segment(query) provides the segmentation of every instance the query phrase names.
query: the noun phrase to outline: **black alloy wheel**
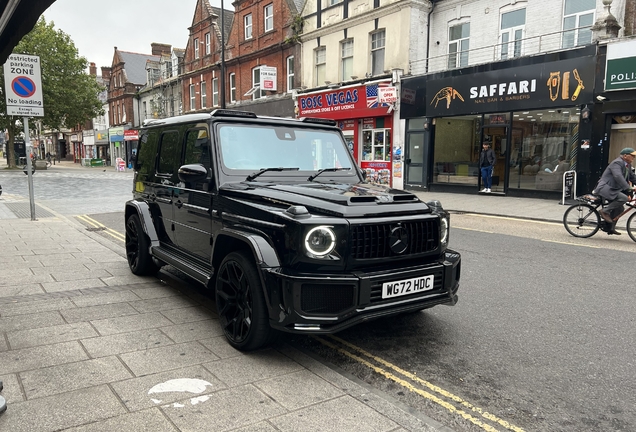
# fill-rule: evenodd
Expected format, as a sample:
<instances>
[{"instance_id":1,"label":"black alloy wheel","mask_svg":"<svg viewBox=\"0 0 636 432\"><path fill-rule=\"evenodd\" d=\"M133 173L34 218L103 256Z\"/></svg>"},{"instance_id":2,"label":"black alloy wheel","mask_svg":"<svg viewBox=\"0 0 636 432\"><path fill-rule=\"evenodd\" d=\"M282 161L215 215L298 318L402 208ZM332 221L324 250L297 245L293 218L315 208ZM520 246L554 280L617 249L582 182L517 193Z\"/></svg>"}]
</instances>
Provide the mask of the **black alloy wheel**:
<instances>
[{"instance_id":1,"label":"black alloy wheel","mask_svg":"<svg viewBox=\"0 0 636 432\"><path fill-rule=\"evenodd\" d=\"M587 238L593 236L600 229L601 225L600 216L597 210L592 206L585 204L576 204L569 207L564 214L563 223L566 230L573 236L579 238Z\"/></svg>"},{"instance_id":2,"label":"black alloy wheel","mask_svg":"<svg viewBox=\"0 0 636 432\"><path fill-rule=\"evenodd\" d=\"M159 270L159 266L157 266L150 255L149 246L149 242L142 228L138 214L133 214L127 220L125 229L126 233L125 238L125 245L127 260L130 268L133 274L141 276L150 275L155 275Z\"/></svg>"},{"instance_id":3,"label":"black alloy wheel","mask_svg":"<svg viewBox=\"0 0 636 432\"><path fill-rule=\"evenodd\" d=\"M232 252L222 262L216 277L215 290L216 304L221 326L227 339L232 346L240 350L248 351L262 347L271 341L275 332L271 329L261 283L252 258L243 252Z\"/></svg>"}]
</instances>

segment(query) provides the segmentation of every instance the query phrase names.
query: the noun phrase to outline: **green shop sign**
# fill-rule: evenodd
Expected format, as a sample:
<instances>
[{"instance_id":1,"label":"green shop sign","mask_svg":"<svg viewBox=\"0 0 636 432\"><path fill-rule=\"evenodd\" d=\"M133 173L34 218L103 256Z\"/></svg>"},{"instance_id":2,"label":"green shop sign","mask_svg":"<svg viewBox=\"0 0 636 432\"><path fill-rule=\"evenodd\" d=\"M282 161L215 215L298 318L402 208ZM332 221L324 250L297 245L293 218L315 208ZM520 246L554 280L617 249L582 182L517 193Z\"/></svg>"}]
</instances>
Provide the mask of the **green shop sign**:
<instances>
[{"instance_id":1,"label":"green shop sign","mask_svg":"<svg viewBox=\"0 0 636 432\"><path fill-rule=\"evenodd\" d=\"M636 89L636 41L629 41L608 45L606 66L605 83L604 87L606 91L628 89Z\"/></svg>"}]
</instances>

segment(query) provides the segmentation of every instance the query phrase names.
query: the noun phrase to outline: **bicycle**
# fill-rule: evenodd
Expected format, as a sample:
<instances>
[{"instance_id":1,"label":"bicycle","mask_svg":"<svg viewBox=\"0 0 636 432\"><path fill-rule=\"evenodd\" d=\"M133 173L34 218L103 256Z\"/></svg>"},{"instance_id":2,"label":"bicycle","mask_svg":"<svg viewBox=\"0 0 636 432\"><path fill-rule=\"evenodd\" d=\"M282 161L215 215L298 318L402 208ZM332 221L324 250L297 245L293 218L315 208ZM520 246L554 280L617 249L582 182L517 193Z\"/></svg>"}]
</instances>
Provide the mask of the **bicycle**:
<instances>
[{"instance_id":1,"label":"bicycle","mask_svg":"<svg viewBox=\"0 0 636 432\"><path fill-rule=\"evenodd\" d=\"M579 203L571 205L565 212L563 218L563 224L568 233L577 238L590 238L600 230L610 234L611 225L601 218L598 209L603 209L609 202L598 195L588 194L583 196L576 198ZM636 195L628 195L628 202L624 205L627 207L621 214L614 218L614 224L626 214L636 209ZM626 226L627 232L631 239L636 242L636 211L627 220Z\"/></svg>"}]
</instances>

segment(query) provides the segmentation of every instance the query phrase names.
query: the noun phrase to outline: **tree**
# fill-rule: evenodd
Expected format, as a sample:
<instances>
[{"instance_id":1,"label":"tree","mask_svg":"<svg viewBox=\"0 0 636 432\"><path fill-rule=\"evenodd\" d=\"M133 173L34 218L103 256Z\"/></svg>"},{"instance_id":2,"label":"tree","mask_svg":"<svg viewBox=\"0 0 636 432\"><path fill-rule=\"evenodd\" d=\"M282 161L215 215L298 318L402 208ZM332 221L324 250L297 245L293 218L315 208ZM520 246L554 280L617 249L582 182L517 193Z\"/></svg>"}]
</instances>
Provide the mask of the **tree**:
<instances>
[{"instance_id":1,"label":"tree","mask_svg":"<svg viewBox=\"0 0 636 432\"><path fill-rule=\"evenodd\" d=\"M43 128L56 131L66 127L82 124L103 113L102 103L97 96L103 89L94 77L85 72L88 64L86 58L79 56L78 51L69 35L60 30L56 30L52 21L48 24L42 16L32 30L18 44L12 52L21 54L36 55L40 57L42 81L44 116L40 118ZM16 124L16 120L23 120L18 116L6 116L6 101L4 85L4 71L0 69L0 85L2 89L0 100L0 129L8 129L9 139L7 146L9 167L15 167L15 160L13 143L16 135L22 131L22 123Z\"/></svg>"}]
</instances>

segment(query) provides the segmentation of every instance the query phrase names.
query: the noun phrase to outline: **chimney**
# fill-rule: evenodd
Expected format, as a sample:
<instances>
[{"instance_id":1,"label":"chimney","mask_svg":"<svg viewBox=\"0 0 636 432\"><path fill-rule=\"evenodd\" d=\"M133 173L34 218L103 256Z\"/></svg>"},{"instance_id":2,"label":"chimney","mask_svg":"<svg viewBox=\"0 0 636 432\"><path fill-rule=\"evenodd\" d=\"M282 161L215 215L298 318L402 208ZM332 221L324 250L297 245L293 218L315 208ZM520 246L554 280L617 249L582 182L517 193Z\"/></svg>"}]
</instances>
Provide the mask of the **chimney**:
<instances>
[{"instance_id":1,"label":"chimney","mask_svg":"<svg viewBox=\"0 0 636 432\"><path fill-rule=\"evenodd\" d=\"M166 44L156 43L152 42L154 43L151 43L151 51L153 56L160 56L163 54L170 54L171 50L171 46L170 44Z\"/></svg>"},{"instance_id":2,"label":"chimney","mask_svg":"<svg viewBox=\"0 0 636 432\"><path fill-rule=\"evenodd\" d=\"M90 75L95 76L96 76L96 64L93 62L92 61L89 65L89 71Z\"/></svg>"},{"instance_id":3,"label":"chimney","mask_svg":"<svg viewBox=\"0 0 636 432\"><path fill-rule=\"evenodd\" d=\"M110 79L111 71L111 67L101 67L102 79L104 80L108 80Z\"/></svg>"}]
</instances>

